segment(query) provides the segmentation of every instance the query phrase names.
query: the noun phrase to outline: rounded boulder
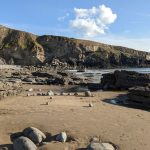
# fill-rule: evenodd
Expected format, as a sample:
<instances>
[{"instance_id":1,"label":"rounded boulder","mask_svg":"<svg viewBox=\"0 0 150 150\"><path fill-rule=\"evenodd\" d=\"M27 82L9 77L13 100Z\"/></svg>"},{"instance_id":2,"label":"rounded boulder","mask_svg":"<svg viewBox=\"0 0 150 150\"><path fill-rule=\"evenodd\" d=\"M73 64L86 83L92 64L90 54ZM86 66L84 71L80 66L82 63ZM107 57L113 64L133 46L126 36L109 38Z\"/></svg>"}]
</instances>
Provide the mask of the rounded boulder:
<instances>
[{"instance_id":1,"label":"rounded boulder","mask_svg":"<svg viewBox=\"0 0 150 150\"><path fill-rule=\"evenodd\" d=\"M101 143L97 142L93 142L91 143L90 144L87 148L87 150L115 150L115 148L113 147L114 146L109 143Z\"/></svg>"},{"instance_id":2,"label":"rounded boulder","mask_svg":"<svg viewBox=\"0 0 150 150\"><path fill-rule=\"evenodd\" d=\"M66 132L61 132L61 133L57 135L56 140L60 142L66 142L67 140L67 136Z\"/></svg>"},{"instance_id":3,"label":"rounded boulder","mask_svg":"<svg viewBox=\"0 0 150 150\"><path fill-rule=\"evenodd\" d=\"M28 138L36 144L41 143L44 139L45 141L46 137L44 133L38 129L33 127L27 127L29 128L25 128L23 131L24 136L28 137Z\"/></svg>"},{"instance_id":4,"label":"rounded boulder","mask_svg":"<svg viewBox=\"0 0 150 150\"><path fill-rule=\"evenodd\" d=\"M37 150L37 148L35 144L29 139L25 137L22 136L18 138L13 142L13 146L14 150Z\"/></svg>"}]
</instances>

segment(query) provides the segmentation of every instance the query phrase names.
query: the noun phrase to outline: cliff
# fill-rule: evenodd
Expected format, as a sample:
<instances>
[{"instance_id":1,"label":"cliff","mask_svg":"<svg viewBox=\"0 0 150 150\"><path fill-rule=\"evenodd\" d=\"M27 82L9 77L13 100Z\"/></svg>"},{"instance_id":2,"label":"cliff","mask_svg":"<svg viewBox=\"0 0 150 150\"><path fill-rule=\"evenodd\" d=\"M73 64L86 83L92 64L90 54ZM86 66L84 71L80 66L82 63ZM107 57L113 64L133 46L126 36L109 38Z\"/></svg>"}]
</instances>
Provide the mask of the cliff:
<instances>
[{"instance_id":1,"label":"cliff","mask_svg":"<svg viewBox=\"0 0 150 150\"><path fill-rule=\"evenodd\" d=\"M0 61L4 60L7 64L26 65L31 65L46 64L46 63L50 64L54 58L56 58L63 62L67 62L70 65L84 65L88 67L106 68L113 67L146 67L150 66L150 53L135 50L119 46L114 46L95 42L91 41L75 39L71 38L56 36L50 36L46 35L42 36L33 35L33 34L8 28L0 25Z\"/></svg>"}]
</instances>

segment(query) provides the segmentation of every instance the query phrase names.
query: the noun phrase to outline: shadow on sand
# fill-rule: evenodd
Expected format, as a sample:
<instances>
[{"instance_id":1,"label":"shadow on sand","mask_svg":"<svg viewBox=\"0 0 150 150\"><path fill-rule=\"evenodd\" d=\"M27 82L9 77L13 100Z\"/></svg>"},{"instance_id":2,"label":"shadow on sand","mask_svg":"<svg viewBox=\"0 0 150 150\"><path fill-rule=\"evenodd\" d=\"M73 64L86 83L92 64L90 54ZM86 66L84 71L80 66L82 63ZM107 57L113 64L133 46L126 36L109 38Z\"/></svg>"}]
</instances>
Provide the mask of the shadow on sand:
<instances>
[{"instance_id":1,"label":"shadow on sand","mask_svg":"<svg viewBox=\"0 0 150 150\"><path fill-rule=\"evenodd\" d=\"M132 101L129 100L126 94L121 94L115 98L111 99L105 99L102 101L113 105L118 105L124 107L132 108L135 109L139 109L150 112L150 105L142 103L140 103Z\"/></svg>"}]
</instances>

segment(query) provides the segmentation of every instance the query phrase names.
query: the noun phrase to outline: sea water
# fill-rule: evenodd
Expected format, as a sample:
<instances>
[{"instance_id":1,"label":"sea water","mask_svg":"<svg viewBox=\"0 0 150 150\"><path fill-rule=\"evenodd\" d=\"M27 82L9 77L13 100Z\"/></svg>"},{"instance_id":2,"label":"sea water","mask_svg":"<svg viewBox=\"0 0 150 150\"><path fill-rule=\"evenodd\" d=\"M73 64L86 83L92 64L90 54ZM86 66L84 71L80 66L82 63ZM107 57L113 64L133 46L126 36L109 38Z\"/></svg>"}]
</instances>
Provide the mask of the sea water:
<instances>
[{"instance_id":1,"label":"sea water","mask_svg":"<svg viewBox=\"0 0 150 150\"><path fill-rule=\"evenodd\" d=\"M67 72L69 72L76 76L77 77L83 78L87 77L85 78L90 78L93 84L94 83L100 83L100 81L102 77L102 75L108 73L112 73L117 70L121 70L134 71L141 73L147 74L145 73L150 73L150 68L126 68L124 69L95 69L89 70L91 69L86 69L85 72L79 72L76 70L67 70Z\"/></svg>"}]
</instances>

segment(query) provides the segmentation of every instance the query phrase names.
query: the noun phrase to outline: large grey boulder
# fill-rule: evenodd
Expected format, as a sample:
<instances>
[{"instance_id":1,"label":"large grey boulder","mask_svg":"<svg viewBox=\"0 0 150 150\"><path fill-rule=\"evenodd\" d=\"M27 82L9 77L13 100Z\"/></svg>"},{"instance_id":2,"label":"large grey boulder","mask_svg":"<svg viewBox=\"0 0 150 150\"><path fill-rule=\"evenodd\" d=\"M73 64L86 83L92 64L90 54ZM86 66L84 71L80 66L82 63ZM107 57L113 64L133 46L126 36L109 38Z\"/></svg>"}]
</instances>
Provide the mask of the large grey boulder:
<instances>
[{"instance_id":1,"label":"large grey boulder","mask_svg":"<svg viewBox=\"0 0 150 150\"><path fill-rule=\"evenodd\" d=\"M46 140L46 137L44 133L38 129L33 127L29 127L23 130L24 137L25 136L27 137L36 144L41 143L45 138Z\"/></svg>"},{"instance_id":2,"label":"large grey boulder","mask_svg":"<svg viewBox=\"0 0 150 150\"><path fill-rule=\"evenodd\" d=\"M57 135L56 140L60 142L66 142L67 140L67 136L66 132L61 132L61 133Z\"/></svg>"},{"instance_id":3,"label":"large grey boulder","mask_svg":"<svg viewBox=\"0 0 150 150\"><path fill-rule=\"evenodd\" d=\"M29 139L25 137L22 136L18 138L13 142L13 146L14 150L37 150L37 148L35 144Z\"/></svg>"},{"instance_id":4,"label":"large grey boulder","mask_svg":"<svg viewBox=\"0 0 150 150\"><path fill-rule=\"evenodd\" d=\"M88 145L87 150L115 150L114 146L112 144L108 143L102 143L96 142L92 142Z\"/></svg>"}]
</instances>

